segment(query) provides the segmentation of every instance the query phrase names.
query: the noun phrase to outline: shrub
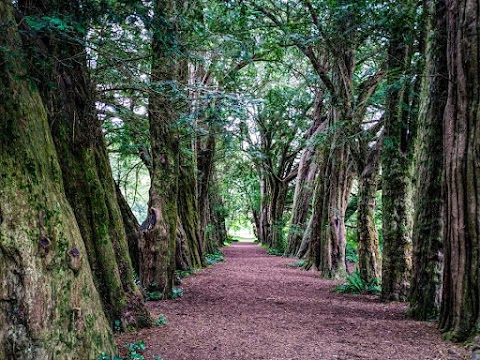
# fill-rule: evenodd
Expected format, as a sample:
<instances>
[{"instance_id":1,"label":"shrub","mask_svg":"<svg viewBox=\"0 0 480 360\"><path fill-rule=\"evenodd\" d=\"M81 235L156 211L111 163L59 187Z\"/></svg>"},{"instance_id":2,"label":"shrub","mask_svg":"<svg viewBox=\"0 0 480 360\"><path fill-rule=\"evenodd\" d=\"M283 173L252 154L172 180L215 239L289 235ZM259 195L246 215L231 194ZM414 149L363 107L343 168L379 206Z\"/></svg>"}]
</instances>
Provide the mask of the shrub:
<instances>
[{"instance_id":1,"label":"shrub","mask_svg":"<svg viewBox=\"0 0 480 360\"><path fill-rule=\"evenodd\" d=\"M225 261L223 252L217 249L216 248L213 252L213 253L206 254L205 257L207 265L212 265L218 262L223 262Z\"/></svg>"},{"instance_id":2,"label":"shrub","mask_svg":"<svg viewBox=\"0 0 480 360\"><path fill-rule=\"evenodd\" d=\"M280 249L272 248L271 248L267 250L267 254L271 255L278 256L282 257L284 255L284 251Z\"/></svg>"},{"instance_id":3,"label":"shrub","mask_svg":"<svg viewBox=\"0 0 480 360\"><path fill-rule=\"evenodd\" d=\"M160 314L158 317L158 318L154 323L155 327L156 326L166 325L167 323L167 319L165 315L164 314Z\"/></svg>"},{"instance_id":4,"label":"shrub","mask_svg":"<svg viewBox=\"0 0 480 360\"><path fill-rule=\"evenodd\" d=\"M173 288L172 291L171 298L174 299L178 299L182 297L183 295L183 289L179 288Z\"/></svg>"},{"instance_id":5,"label":"shrub","mask_svg":"<svg viewBox=\"0 0 480 360\"><path fill-rule=\"evenodd\" d=\"M336 287L336 292L339 293L367 294L377 294L381 292L381 285L379 279L373 279L370 283L366 284L363 281L360 276L360 273L356 270L355 272L347 276L345 284Z\"/></svg>"},{"instance_id":6,"label":"shrub","mask_svg":"<svg viewBox=\"0 0 480 360\"><path fill-rule=\"evenodd\" d=\"M286 266L289 267L296 268L300 268L304 267L304 266L306 263L306 261L302 259L303 260L299 260L295 262L287 264Z\"/></svg>"}]
</instances>

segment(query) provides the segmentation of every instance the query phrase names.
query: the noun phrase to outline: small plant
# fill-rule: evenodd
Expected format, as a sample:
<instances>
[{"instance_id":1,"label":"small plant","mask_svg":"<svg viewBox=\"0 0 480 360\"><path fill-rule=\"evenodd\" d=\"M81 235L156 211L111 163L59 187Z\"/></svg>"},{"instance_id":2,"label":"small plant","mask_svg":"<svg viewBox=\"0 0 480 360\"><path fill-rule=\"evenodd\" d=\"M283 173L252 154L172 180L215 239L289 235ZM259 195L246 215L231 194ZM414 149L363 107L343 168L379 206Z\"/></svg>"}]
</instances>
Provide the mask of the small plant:
<instances>
[{"instance_id":1,"label":"small plant","mask_svg":"<svg viewBox=\"0 0 480 360\"><path fill-rule=\"evenodd\" d=\"M282 257L284 255L284 251L280 249L273 248L269 248L271 249L268 249L267 253L268 255L272 255Z\"/></svg>"},{"instance_id":2,"label":"small plant","mask_svg":"<svg viewBox=\"0 0 480 360\"><path fill-rule=\"evenodd\" d=\"M118 320L114 320L114 322L113 331L118 333L121 332L122 332L122 328L121 321L117 319Z\"/></svg>"},{"instance_id":3,"label":"small plant","mask_svg":"<svg viewBox=\"0 0 480 360\"><path fill-rule=\"evenodd\" d=\"M163 297L163 293L159 291L155 291L149 292L147 290L146 295L146 301L154 301L161 300Z\"/></svg>"},{"instance_id":4,"label":"small plant","mask_svg":"<svg viewBox=\"0 0 480 360\"><path fill-rule=\"evenodd\" d=\"M191 275L193 273L193 269L190 269L190 268L186 270L176 270L176 274L178 275L180 279L182 279L186 277Z\"/></svg>"},{"instance_id":5,"label":"small plant","mask_svg":"<svg viewBox=\"0 0 480 360\"><path fill-rule=\"evenodd\" d=\"M167 319L164 314L160 314L158 317L158 318L154 323L155 327L156 326L166 325L167 323Z\"/></svg>"},{"instance_id":6,"label":"small plant","mask_svg":"<svg viewBox=\"0 0 480 360\"><path fill-rule=\"evenodd\" d=\"M347 276L346 281L348 281L344 284L336 287L336 292L339 293L365 294L377 294L381 292L381 285L379 279L373 279L369 284L365 284L361 278L360 274L357 269L355 272Z\"/></svg>"},{"instance_id":7,"label":"small plant","mask_svg":"<svg viewBox=\"0 0 480 360\"><path fill-rule=\"evenodd\" d=\"M97 360L145 360L145 359L142 353L147 348L143 340L137 341L139 342L128 344L124 344L123 347L128 349L128 357L124 358L119 357L116 355L112 358L103 351L97 358ZM163 360L161 357L157 356L154 360Z\"/></svg>"},{"instance_id":8,"label":"small plant","mask_svg":"<svg viewBox=\"0 0 480 360\"><path fill-rule=\"evenodd\" d=\"M174 299L178 299L182 297L183 295L183 289L181 288L173 288L172 291L171 298Z\"/></svg>"},{"instance_id":9,"label":"small plant","mask_svg":"<svg viewBox=\"0 0 480 360\"><path fill-rule=\"evenodd\" d=\"M225 261L223 252L217 249L216 249L212 252L214 253L206 254L205 257L207 265L212 265L218 262L223 262Z\"/></svg>"},{"instance_id":10,"label":"small plant","mask_svg":"<svg viewBox=\"0 0 480 360\"><path fill-rule=\"evenodd\" d=\"M303 260L299 260L295 262L287 264L286 266L289 267L296 268L300 268L304 267L305 263L306 263L306 261L302 259Z\"/></svg>"}]
</instances>

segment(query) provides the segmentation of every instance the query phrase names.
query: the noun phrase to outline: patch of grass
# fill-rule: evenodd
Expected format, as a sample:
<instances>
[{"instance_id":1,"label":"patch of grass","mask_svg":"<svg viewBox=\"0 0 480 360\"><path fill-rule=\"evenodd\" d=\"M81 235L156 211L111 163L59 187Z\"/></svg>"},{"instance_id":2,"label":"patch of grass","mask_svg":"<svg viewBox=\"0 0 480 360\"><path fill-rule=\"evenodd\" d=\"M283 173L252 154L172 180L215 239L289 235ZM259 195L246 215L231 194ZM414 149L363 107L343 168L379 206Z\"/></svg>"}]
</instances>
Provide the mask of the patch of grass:
<instances>
[{"instance_id":1,"label":"patch of grass","mask_svg":"<svg viewBox=\"0 0 480 360\"><path fill-rule=\"evenodd\" d=\"M154 326L159 326L168 324L167 323L167 319L165 315L164 314L160 314L158 317L158 318L154 323L153 322Z\"/></svg>"},{"instance_id":2,"label":"patch of grass","mask_svg":"<svg viewBox=\"0 0 480 360\"><path fill-rule=\"evenodd\" d=\"M292 263L286 264L287 267L298 268L302 268L306 264L306 260L303 260L303 259Z\"/></svg>"},{"instance_id":3,"label":"patch of grass","mask_svg":"<svg viewBox=\"0 0 480 360\"><path fill-rule=\"evenodd\" d=\"M364 283L360 276L360 273L356 270L355 272L347 276L345 284L336 287L336 292L339 293L365 294L379 294L381 291L381 284L379 279L374 279L368 284Z\"/></svg>"},{"instance_id":4,"label":"patch of grass","mask_svg":"<svg viewBox=\"0 0 480 360\"><path fill-rule=\"evenodd\" d=\"M218 262L223 262L225 261L223 252L217 249L216 249L212 252L214 253L206 254L205 257L207 265L212 265Z\"/></svg>"}]
</instances>

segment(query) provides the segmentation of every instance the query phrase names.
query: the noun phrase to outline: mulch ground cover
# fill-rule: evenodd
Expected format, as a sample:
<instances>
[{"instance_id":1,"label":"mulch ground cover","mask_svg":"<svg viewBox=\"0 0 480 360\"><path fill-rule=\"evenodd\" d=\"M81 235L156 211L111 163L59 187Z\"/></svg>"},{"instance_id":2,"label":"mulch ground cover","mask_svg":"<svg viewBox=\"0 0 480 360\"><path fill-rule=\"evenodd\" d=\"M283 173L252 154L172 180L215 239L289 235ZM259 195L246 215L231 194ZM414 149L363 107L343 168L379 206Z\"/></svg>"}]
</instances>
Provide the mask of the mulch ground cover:
<instances>
[{"instance_id":1,"label":"mulch ground cover","mask_svg":"<svg viewBox=\"0 0 480 360\"><path fill-rule=\"evenodd\" d=\"M148 348L143 354L147 360L160 356L165 360L253 360L386 359L412 360L427 359L467 359L467 352L462 347L444 342L436 329L435 323L413 321L405 316L406 303L382 303L374 296L338 294L333 291L335 282L321 279L317 272L308 272L286 266L295 260L271 256L256 244L246 243L237 243L224 249L226 262L220 263L198 272L185 279L181 286L184 291L183 297L176 300L149 302L148 306L155 317L164 314L168 320L167 324L128 334L122 334L117 337L118 346L143 340Z\"/></svg>"}]
</instances>

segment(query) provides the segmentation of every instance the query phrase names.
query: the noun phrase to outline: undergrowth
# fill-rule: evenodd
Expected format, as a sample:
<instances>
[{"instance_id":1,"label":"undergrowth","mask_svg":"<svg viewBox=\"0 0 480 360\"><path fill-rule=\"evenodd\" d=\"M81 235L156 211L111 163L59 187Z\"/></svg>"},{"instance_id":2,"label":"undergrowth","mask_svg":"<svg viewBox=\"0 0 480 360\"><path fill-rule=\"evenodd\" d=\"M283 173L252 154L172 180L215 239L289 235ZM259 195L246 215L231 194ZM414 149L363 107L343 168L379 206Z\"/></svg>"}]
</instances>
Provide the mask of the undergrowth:
<instances>
[{"instance_id":1,"label":"undergrowth","mask_svg":"<svg viewBox=\"0 0 480 360\"><path fill-rule=\"evenodd\" d=\"M267 250L267 254L275 256L283 257L284 253L284 251L280 249L272 248L271 248Z\"/></svg>"},{"instance_id":2,"label":"undergrowth","mask_svg":"<svg viewBox=\"0 0 480 360\"><path fill-rule=\"evenodd\" d=\"M292 263L286 264L287 267L298 268L302 268L305 266L306 262L307 261L302 259Z\"/></svg>"},{"instance_id":3,"label":"undergrowth","mask_svg":"<svg viewBox=\"0 0 480 360\"><path fill-rule=\"evenodd\" d=\"M153 326L159 326L166 325L167 323L167 319L165 315L164 314L160 314L157 319L153 324L155 325Z\"/></svg>"},{"instance_id":4,"label":"undergrowth","mask_svg":"<svg viewBox=\"0 0 480 360\"><path fill-rule=\"evenodd\" d=\"M217 249L216 249L212 252L214 253L209 253L205 255L205 257L207 265L212 265L218 262L223 262L225 261L223 252Z\"/></svg>"},{"instance_id":5,"label":"undergrowth","mask_svg":"<svg viewBox=\"0 0 480 360\"><path fill-rule=\"evenodd\" d=\"M357 269L352 274L347 276L345 284L337 286L335 289L337 293L367 294L379 294L381 291L381 284L379 279L373 279L370 283L366 284L361 278Z\"/></svg>"},{"instance_id":6,"label":"undergrowth","mask_svg":"<svg viewBox=\"0 0 480 360\"><path fill-rule=\"evenodd\" d=\"M128 348L128 357L122 358L116 355L112 358L105 353L100 354L97 358L97 360L145 360L143 355L143 351L147 348L143 340L140 341L135 343L122 345L125 347L123 348ZM161 356L156 356L154 360L163 360Z\"/></svg>"}]
</instances>

